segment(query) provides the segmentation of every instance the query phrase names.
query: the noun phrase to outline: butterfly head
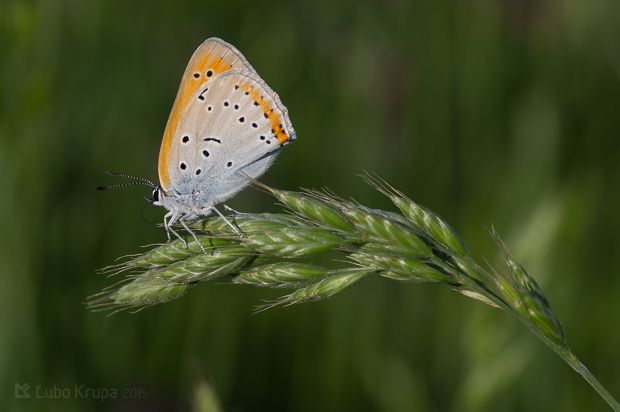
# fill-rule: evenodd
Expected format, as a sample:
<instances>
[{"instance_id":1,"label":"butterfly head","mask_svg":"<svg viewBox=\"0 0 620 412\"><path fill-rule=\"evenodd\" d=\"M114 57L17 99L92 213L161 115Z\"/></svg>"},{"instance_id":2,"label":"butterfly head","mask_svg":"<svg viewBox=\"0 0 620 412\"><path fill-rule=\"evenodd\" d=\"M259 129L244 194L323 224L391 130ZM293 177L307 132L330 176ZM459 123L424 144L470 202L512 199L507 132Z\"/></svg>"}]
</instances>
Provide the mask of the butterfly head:
<instances>
[{"instance_id":1,"label":"butterfly head","mask_svg":"<svg viewBox=\"0 0 620 412\"><path fill-rule=\"evenodd\" d=\"M146 200L150 203L158 206L160 205L161 189L158 185L153 188L152 195L152 199L151 199L145 197Z\"/></svg>"},{"instance_id":2,"label":"butterfly head","mask_svg":"<svg viewBox=\"0 0 620 412\"><path fill-rule=\"evenodd\" d=\"M161 206L170 211L185 213L189 212L188 205L188 199L178 195L176 192L168 193L160 186L153 186L152 198L144 197L150 204L157 206Z\"/></svg>"}]
</instances>

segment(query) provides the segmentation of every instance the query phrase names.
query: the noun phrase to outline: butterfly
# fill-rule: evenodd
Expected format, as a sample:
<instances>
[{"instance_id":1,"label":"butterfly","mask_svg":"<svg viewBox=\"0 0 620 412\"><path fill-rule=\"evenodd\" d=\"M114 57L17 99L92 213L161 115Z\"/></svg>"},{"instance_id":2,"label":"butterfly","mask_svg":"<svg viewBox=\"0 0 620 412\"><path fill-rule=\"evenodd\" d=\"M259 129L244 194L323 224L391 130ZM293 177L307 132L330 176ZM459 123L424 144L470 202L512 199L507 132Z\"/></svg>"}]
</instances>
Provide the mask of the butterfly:
<instances>
[{"instance_id":1,"label":"butterfly","mask_svg":"<svg viewBox=\"0 0 620 412\"><path fill-rule=\"evenodd\" d=\"M275 92L269 88L239 51L231 45L218 38L209 38L194 53L187 66L167 123L159 152L158 171L160 185L156 185L146 179L137 178L140 182L96 188L101 189L136 184L145 184L153 187L152 199L145 198L154 205L164 207L168 212L164 217L164 225L170 242L172 233L187 245L186 241L174 230L173 225L178 222L198 243L205 254L205 249L186 222L207 215L214 211L240 235L238 231L215 206L229 199L268 169L281 149L296 138L287 110ZM130 176L107 172L112 175L126 177Z\"/></svg>"}]
</instances>

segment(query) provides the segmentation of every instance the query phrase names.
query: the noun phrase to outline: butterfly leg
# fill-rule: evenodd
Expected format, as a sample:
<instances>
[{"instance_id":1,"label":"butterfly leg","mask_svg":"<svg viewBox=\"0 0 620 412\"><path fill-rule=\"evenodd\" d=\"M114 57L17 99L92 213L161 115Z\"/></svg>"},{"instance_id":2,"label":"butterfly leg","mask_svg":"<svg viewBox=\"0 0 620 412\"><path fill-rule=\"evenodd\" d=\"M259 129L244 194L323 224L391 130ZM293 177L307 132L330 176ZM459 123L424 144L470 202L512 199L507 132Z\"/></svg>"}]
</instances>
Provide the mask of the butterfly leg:
<instances>
[{"instance_id":1,"label":"butterfly leg","mask_svg":"<svg viewBox=\"0 0 620 412\"><path fill-rule=\"evenodd\" d=\"M187 246L187 241L178 234L171 226L179 220L179 212L172 212L172 211L165 215L164 220L165 227L168 235L168 241L170 242L171 238L170 236L170 232L171 232ZM170 216L168 215L172 215L172 217L166 223L166 217Z\"/></svg>"},{"instance_id":2,"label":"butterfly leg","mask_svg":"<svg viewBox=\"0 0 620 412\"><path fill-rule=\"evenodd\" d=\"M211 209L215 210L216 213L232 228L239 237L243 238L243 236L239 230L234 226L232 224L216 207L211 207Z\"/></svg>"},{"instance_id":3,"label":"butterfly leg","mask_svg":"<svg viewBox=\"0 0 620 412\"><path fill-rule=\"evenodd\" d=\"M168 212L164 217L164 226L167 234L168 240L169 243L171 240L170 231L167 219L173 215L173 212Z\"/></svg>"},{"instance_id":4,"label":"butterfly leg","mask_svg":"<svg viewBox=\"0 0 620 412\"><path fill-rule=\"evenodd\" d=\"M248 214L248 213L241 212L237 211L236 210L231 208L225 204L223 205L225 210L233 212L233 213L241 215Z\"/></svg>"},{"instance_id":5,"label":"butterfly leg","mask_svg":"<svg viewBox=\"0 0 620 412\"><path fill-rule=\"evenodd\" d=\"M188 213L179 219L180 222L186 231L192 235L200 247L203 253L207 254L206 250L199 240L196 235L189 227L186 223L185 220L191 219L197 216L196 215L195 213Z\"/></svg>"}]
</instances>

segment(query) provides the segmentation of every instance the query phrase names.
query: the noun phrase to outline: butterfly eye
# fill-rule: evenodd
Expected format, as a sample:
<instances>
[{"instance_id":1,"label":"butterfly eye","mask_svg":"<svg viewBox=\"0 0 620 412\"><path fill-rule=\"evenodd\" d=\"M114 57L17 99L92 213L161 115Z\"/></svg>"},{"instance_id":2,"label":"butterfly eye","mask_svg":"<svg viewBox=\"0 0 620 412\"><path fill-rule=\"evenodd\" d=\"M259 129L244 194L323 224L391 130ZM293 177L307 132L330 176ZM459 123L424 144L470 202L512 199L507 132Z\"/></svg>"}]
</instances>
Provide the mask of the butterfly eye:
<instances>
[{"instance_id":1,"label":"butterfly eye","mask_svg":"<svg viewBox=\"0 0 620 412\"><path fill-rule=\"evenodd\" d=\"M159 193L160 189L159 188L155 188L152 193L152 195L154 202L158 202L159 200Z\"/></svg>"}]
</instances>

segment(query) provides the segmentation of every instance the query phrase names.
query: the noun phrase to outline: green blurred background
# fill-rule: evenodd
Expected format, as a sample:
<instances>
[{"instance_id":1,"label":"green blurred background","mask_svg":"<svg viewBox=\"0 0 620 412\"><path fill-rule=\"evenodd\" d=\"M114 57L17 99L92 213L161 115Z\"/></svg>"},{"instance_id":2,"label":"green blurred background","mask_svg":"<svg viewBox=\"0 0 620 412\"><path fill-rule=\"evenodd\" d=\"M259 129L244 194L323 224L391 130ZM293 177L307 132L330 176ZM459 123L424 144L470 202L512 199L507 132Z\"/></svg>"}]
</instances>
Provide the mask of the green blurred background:
<instances>
[{"instance_id":1,"label":"green blurred background","mask_svg":"<svg viewBox=\"0 0 620 412\"><path fill-rule=\"evenodd\" d=\"M164 234L143 222L139 213L150 190L141 186L94 193L93 186L122 182L104 174L105 169L156 180L159 144L184 68L195 48L208 37L217 36L236 46L287 105L299 140L285 150L261 181L284 190L328 187L367 206L394 210L390 203L355 175L372 171L451 223L477 258L495 260L498 252L486 229L493 223L515 256L538 281L563 325L571 348L617 399L620 395L620 6L617 0L307 1L3 1L0 5L0 395L1 411L167 411L206 410L212 393L225 411L561 411L610 410L594 389L511 316L440 286L407 285L376 277L331 300L273 309L252 316L253 307L286 292L217 282L202 284L180 299L131 315L126 311L111 317L87 311L82 301L115 281L94 273L118 257L143 251L141 246L166 240ZM229 203L236 209L249 212L280 211L273 198L249 188ZM117 389L117 399L75 399L74 387ZM35 399L37 384L41 391L70 388L69 399ZM15 384L29 383L31 399L15 399ZM159 223L165 210L150 207L145 215ZM130 389L143 389L148 398L124 399Z\"/></svg>"}]
</instances>

